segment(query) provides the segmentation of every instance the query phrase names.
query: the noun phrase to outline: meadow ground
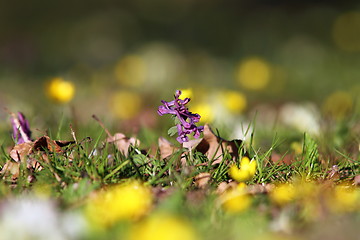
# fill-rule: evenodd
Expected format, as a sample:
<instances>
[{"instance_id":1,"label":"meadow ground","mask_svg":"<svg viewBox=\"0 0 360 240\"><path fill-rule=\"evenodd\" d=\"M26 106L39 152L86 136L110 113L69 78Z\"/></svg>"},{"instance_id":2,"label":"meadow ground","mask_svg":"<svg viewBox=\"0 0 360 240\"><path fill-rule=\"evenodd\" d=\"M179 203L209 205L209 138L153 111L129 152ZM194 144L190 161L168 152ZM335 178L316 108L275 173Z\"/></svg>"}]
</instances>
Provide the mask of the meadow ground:
<instances>
[{"instance_id":1,"label":"meadow ground","mask_svg":"<svg viewBox=\"0 0 360 240\"><path fill-rule=\"evenodd\" d=\"M197 115L189 115L185 118L178 117L175 123L183 127L181 131L170 127L167 136L166 129L146 127L139 128L136 133L128 136L110 131L100 117L93 115L91 124L74 126L75 119L64 114L59 120L51 123L59 126L42 131L32 128L32 116L9 113L7 125L2 134L4 140L1 148L0 217L1 239L193 239L357 239L359 235L360 209L360 193L359 116L356 110L337 117L320 119L319 129L307 132L285 123L281 124L276 128L266 126L259 116L255 116L249 121L237 119L241 125L243 140L231 139L236 126L228 125L220 130L216 128L216 122L210 125L196 120ZM187 103L182 100L176 104L163 102L159 110L160 114L188 113ZM172 119L166 116L158 116L157 109L153 109L155 115L171 127ZM200 138L185 138L197 130ZM295 106L289 115L297 116ZM177 134L186 134L176 140ZM196 125L188 127L189 122Z\"/></svg>"}]
</instances>

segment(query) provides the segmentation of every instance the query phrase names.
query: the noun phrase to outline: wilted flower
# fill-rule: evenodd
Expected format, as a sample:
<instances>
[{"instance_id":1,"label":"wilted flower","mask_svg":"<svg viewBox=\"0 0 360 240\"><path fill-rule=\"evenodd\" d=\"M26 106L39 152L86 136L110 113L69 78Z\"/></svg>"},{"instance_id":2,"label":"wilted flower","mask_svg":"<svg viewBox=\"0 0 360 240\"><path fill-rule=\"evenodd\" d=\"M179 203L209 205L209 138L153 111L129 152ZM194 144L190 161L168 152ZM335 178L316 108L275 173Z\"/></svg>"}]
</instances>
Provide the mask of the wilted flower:
<instances>
[{"instance_id":1,"label":"wilted flower","mask_svg":"<svg viewBox=\"0 0 360 240\"><path fill-rule=\"evenodd\" d=\"M203 126L198 127L194 124L200 121L200 115L189 112L188 108L185 106L190 100L190 98L186 98L183 100L179 98L182 92L179 90L177 90L175 96L175 100L168 102L162 100L163 105L159 106L158 111L158 115L170 114L175 115L180 123L177 124L177 128L178 134L177 141L181 143L189 141L187 134L188 135L193 133L195 138L198 138L203 130Z\"/></svg>"},{"instance_id":2,"label":"wilted flower","mask_svg":"<svg viewBox=\"0 0 360 240\"><path fill-rule=\"evenodd\" d=\"M149 189L137 181L130 182L113 187L103 192L98 193L87 205L86 212L91 222L100 227L104 227L109 226L121 220L132 220L140 217L149 211L152 205L152 197L150 189Z\"/></svg>"},{"instance_id":3,"label":"wilted flower","mask_svg":"<svg viewBox=\"0 0 360 240\"><path fill-rule=\"evenodd\" d=\"M193 240L197 239L196 234L190 223L179 217L167 214L154 214L144 221L139 223L132 228L129 236L129 240L165 240L169 239L176 240Z\"/></svg>"},{"instance_id":4,"label":"wilted flower","mask_svg":"<svg viewBox=\"0 0 360 240\"><path fill-rule=\"evenodd\" d=\"M255 160L251 160L247 157L243 157L241 160L240 164L240 168L239 169L236 165L232 165L229 170L229 173L230 177L238 182L244 182L249 180L252 179L255 174L257 165Z\"/></svg>"},{"instance_id":5,"label":"wilted flower","mask_svg":"<svg viewBox=\"0 0 360 240\"><path fill-rule=\"evenodd\" d=\"M25 116L20 112L19 111L16 118L15 114L12 114L11 119L12 126L13 130L13 138L16 142L16 144L20 144L22 143L31 141L31 132L28 120L26 120Z\"/></svg>"},{"instance_id":6,"label":"wilted flower","mask_svg":"<svg viewBox=\"0 0 360 240\"><path fill-rule=\"evenodd\" d=\"M57 77L51 80L48 84L46 89L48 97L56 102L61 103L66 103L70 101L73 97L75 93L75 87L73 83L69 81L65 81L63 78Z\"/></svg>"}]
</instances>

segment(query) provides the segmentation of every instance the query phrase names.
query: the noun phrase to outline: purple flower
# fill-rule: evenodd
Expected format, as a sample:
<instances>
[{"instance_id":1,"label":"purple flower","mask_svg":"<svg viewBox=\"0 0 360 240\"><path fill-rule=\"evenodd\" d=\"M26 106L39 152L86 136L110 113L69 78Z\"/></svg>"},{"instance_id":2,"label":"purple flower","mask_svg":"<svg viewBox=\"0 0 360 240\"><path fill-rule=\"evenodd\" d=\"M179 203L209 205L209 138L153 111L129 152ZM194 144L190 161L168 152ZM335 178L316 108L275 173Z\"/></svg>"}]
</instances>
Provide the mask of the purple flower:
<instances>
[{"instance_id":1,"label":"purple flower","mask_svg":"<svg viewBox=\"0 0 360 240\"><path fill-rule=\"evenodd\" d=\"M17 144L20 144L26 142L30 142L31 140L31 133L29 123L26 119L24 115L20 112L19 111L16 118L15 114L12 114L11 119L12 126L13 130L13 134L12 135Z\"/></svg>"},{"instance_id":2,"label":"purple flower","mask_svg":"<svg viewBox=\"0 0 360 240\"><path fill-rule=\"evenodd\" d=\"M190 100L190 98L180 99L181 91L177 90L174 97L175 99L169 102L162 100L163 105L159 106L158 111L157 111L159 115L170 114L175 115L179 121L177 125L177 129L178 133L177 141L181 143L190 141L189 140L187 135L192 134L196 138L198 138L203 130L203 126L198 127L194 124L200 121L200 115L189 112L188 108L185 106Z\"/></svg>"}]
</instances>

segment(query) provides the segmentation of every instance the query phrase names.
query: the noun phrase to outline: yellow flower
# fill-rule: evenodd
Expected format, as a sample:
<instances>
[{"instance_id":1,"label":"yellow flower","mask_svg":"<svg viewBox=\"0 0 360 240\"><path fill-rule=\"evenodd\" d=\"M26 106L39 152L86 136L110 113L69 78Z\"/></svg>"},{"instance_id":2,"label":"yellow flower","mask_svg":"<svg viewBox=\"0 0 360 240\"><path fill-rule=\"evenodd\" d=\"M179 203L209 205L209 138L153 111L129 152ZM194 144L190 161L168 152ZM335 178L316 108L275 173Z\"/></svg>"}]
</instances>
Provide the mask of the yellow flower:
<instances>
[{"instance_id":1,"label":"yellow flower","mask_svg":"<svg viewBox=\"0 0 360 240\"><path fill-rule=\"evenodd\" d=\"M197 238L195 232L190 223L179 217L166 214L154 214L144 221L139 223L133 227L130 231L128 240L169 240L167 239L176 240L196 240Z\"/></svg>"},{"instance_id":2,"label":"yellow flower","mask_svg":"<svg viewBox=\"0 0 360 240\"><path fill-rule=\"evenodd\" d=\"M251 206L252 200L251 196L247 193L245 188L244 185L238 185L238 187L229 190L224 192L220 197L219 199L222 207L226 212L231 213L237 213L242 212L249 208Z\"/></svg>"},{"instance_id":3,"label":"yellow flower","mask_svg":"<svg viewBox=\"0 0 360 240\"><path fill-rule=\"evenodd\" d=\"M140 111L142 107L142 101L141 97L138 93L130 91L127 91L123 90L123 91L116 92L110 99L110 108L113 114L120 119L130 119L136 116Z\"/></svg>"},{"instance_id":4,"label":"yellow flower","mask_svg":"<svg viewBox=\"0 0 360 240\"><path fill-rule=\"evenodd\" d=\"M271 69L269 64L264 60L260 58L256 57L251 57L241 62L238 66L236 72L236 78L239 84L243 87L250 90L261 90L265 88L270 80L271 73Z\"/></svg>"},{"instance_id":5,"label":"yellow flower","mask_svg":"<svg viewBox=\"0 0 360 240\"><path fill-rule=\"evenodd\" d=\"M339 185L334 188L334 189L331 195L328 199L328 203L329 207L332 211L337 213L342 212L350 212L356 210L360 208L360 192L359 190L355 188L350 186Z\"/></svg>"},{"instance_id":6,"label":"yellow flower","mask_svg":"<svg viewBox=\"0 0 360 240\"><path fill-rule=\"evenodd\" d=\"M291 202L295 199L296 193L295 189L293 185L288 183L282 183L284 184L280 184L275 187L270 194L270 199L276 203L280 205L284 205Z\"/></svg>"},{"instance_id":7,"label":"yellow flower","mask_svg":"<svg viewBox=\"0 0 360 240\"><path fill-rule=\"evenodd\" d=\"M148 212L152 205L152 195L150 189L136 181L133 181L115 186L108 189L103 192L99 192L94 198L89 201L86 207L86 213L90 221L94 226L103 227L110 226L120 220L134 220L142 216Z\"/></svg>"},{"instance_id":8,"label":"yellow flower","mask_svg":"<svg viewBox=\"0 0 360 240\"><path fill-rule=\"evenodd\" d=\"M247 103L247 100L245 95L240 92L236 91L224 91L224 92L220 94L220 99L227 109L232 113L240 113L244 111L246 107Z\"/></svg>"},{"instance_id":9,"label":"yellow flower","mask_svg":"<svg viewBox=\"0 0 360 240\"><path fill-rule=\"evenodd\" d=\"M230 177L238 182L244 182L249 180L252 179L255 174L257 166L255 159L250 161L248 157L243 157L241 160L240 164L240 168L239 169L236 165L232 165L229 170L229 173Z\"/></svg>"},{"instance_id":10,"label":"yellow flower","mask_svg":"<svg viewBox=\"0 0 360 240\"><path fill-rule=\"evenodd\" d=\"M73 83L68 81L66 81L62 78L58 77L52 79L47 83L46 88L46 92L49 98L59 103L66 103L70 101L73 97L75 93L75 87Z\"/></svg>"}]
</instances>

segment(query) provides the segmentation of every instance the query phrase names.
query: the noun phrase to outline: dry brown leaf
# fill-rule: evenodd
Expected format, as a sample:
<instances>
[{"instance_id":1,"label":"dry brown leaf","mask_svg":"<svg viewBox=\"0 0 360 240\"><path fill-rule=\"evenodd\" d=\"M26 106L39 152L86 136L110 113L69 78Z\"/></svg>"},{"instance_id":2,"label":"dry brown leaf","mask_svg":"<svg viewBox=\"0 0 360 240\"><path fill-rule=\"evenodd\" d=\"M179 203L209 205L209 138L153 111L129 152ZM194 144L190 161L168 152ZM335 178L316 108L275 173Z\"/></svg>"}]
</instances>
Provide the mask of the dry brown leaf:
<instances>
[{"instance_id":1,"label":"dry brown leaf","mask_svg":"<svg viewBox=\"0 0 360 240\"><path fill-rule=\"evenodd\" d=\"M132 137L130 138L126 137L124 134L120 133L117 133L113 135L115 136L111 136L106 139L107 142L109 143L113 143L120 152L126 157L128 157L129 149L130 145L131 145L135 146L140 144L140 141L137 139Z\"/></svg>"},{"instance_id":2,"label":"dry brown leaf","mask_svg":"<svg viewBox=\"0 0 360 240\"><path fill-rule=\"evenodd\" d=\"M234 181L228 182L230 183L223 181L225 182L221 182L218 186L216 190L216 193L220 195L224 193L226 191L230 189L236 188L238 184L238 183Z\"/></svg>"},{"instance_id":3,"label":"dry brown leaf","mask_svg":"<svg viewBox=\"0 0 360 240\"><path fill-rule=\"evenodd\" d=\"M10 152L10 156L14 161L20 163L22 160L22 162L26 162L27 156L31 154L33 147L34 143L32 142L26 142L19 144L14 146L14 147Z\"/></svg>"},{"instance_id":4,"label":"dry brown leaf","mask_svg":"<svg viewBox=\"0 0 360 240\"><path fill-rule=\"evenodd\" d=\"M75 141L58 141L52 140L47 136L43 136L32 142L27 142L16 145L12 148L9 154L12 159L17 163L21 162L26 163L28 169L39 171L42 169L41 165L34 156L34 154L39 154L40 158L46 162L50 162L46 152L56 152L60 153L63 152L62 147L75 143ZM17 176L11 172L13 168L5 168L5 165L1 173L5 174L7 172L13 175L13 178L17 178ZM8 161L8 165L13 166L12 161Z\"/></svg>"},{"instance_id":5,"label":"dry brown leaf","mask_svg":"<svg viewBox=\"0 0 360 240\"><path fill-rule=\"evenodd\" d=\"M194 180L195 178L195 186L199 187L197 188L201 188L203 189L208 186L209 182L211 179L211 174L207 172L203 172L205 173L200 173L196 176L195 176Z\"/></svg>"},{"instance_id":6,"label":"dry brown leaf","mask_svg":"<svg viewBox=\"0 0 360 240\"><path fill-rule=\"evenodd\" d=\"M162 137L161 136L158 140L158 142L160 153L160 158L163 159L164 159L172 155L175 151L179 150L180 149L176 147L166 139Z\"/></svg>"},{"instance_id":7,"label":"dry brown leaf","mask_svg":"<svg viewBox=\"0 0 360 240\"><path fill-rule=\"evenodd\" d=\"M40 151L58 152L62 152L62 150L60 146L55 142L57 141L52 140L47 136L43 136L34 141L33 152Z\"/></svg>"},{"instance_id":8,"label":"dry brown leaf","mask_svg":"<svg viewBox=\"0 0 360 240\"><path fill-rule=\"evenodd\" d=\"M20 170L20 164L19 162L15 162L11 160L8 160L3 167L0 173L0 175L4 178L10 175L11 175L12 179L12 180L16 180L18 178Z\"/></svg>"},{"instance_id":9,"label":"dry brown leaf","mask_svg":"<svg viewBox=\"0 0 360 240\"><path fill-rule=\"evenodd\" d=\"M235 140L229 141L215 135L208 124L205 124L203 134L204 136L195 147L196 141L192 142L188 145L193 148L207 156L209 160L213 160L212 164L217 164L221 162L223 157L223 151L227 151L232 157L234 159L238 158L238 149L242 142L241 140Z\"/></svg>"},{"instance_id":10,"label":"dry brown leaf","mask_svg":"<svg viewBox=\"0 0 360 240\"><path fill-rule=\"evenodd\" d=\"M189 140L188 142L184 142L183 145L183 147L189 149L190 151L196 148L196 147L202 140L202 138L197 139Z\"/></svg>"}]
</instances>

